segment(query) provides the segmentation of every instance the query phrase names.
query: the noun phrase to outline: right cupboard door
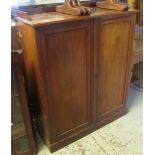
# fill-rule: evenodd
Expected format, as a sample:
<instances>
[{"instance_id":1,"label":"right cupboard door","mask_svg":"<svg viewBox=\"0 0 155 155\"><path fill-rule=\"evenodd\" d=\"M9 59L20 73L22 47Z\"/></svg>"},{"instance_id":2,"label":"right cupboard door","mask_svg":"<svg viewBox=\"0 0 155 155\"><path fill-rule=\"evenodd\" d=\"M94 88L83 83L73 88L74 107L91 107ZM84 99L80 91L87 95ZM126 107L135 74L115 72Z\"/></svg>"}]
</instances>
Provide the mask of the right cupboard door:
<instances>
[{"instance_id":1,"label":"right cupboard door","mask_svg":"<svg viewBox=\"0 0 155 155\"><path fill-rule=\"evenodd\" d=\"M95 28L95 32L97 35L95 47L95 67L96 83L95 81L97 95L96 96L96 100L97 104L96 109L96 121L99 122L105 120L109 117L115 117L116 113L124 110L125 113L125 103L127 92L129 78L131 57L132 34L133 26L134 25L132 16L129 18L122 18L106 20L102 19L103 18L98 19L98 27Z\"/></svg>"}]
</instances>

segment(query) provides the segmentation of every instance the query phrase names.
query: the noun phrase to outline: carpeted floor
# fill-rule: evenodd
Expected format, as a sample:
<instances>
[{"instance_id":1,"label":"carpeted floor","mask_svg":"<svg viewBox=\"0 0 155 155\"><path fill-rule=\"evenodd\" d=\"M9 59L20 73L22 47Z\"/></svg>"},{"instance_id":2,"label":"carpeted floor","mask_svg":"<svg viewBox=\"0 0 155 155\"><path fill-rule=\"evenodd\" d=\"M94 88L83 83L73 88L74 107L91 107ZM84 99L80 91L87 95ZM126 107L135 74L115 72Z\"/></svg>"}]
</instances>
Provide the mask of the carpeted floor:
<instances>
[{"instance_id":1,"label":"carpeted floor","mask_svg":"<svg viewBox=\"0 0 155 155\"><path fill-rule=\"evenodd\" d=\"M128 113L124 116L109 124L81 139L53 153L50 153L46 146L41 143L39 145L39 151L38 155L142 155L142 142L142 125L143 127L142 121L143 113L142 109L143 105L143 93L132 88L129 88L128 103Z\"/></svg>"}]
</instances>

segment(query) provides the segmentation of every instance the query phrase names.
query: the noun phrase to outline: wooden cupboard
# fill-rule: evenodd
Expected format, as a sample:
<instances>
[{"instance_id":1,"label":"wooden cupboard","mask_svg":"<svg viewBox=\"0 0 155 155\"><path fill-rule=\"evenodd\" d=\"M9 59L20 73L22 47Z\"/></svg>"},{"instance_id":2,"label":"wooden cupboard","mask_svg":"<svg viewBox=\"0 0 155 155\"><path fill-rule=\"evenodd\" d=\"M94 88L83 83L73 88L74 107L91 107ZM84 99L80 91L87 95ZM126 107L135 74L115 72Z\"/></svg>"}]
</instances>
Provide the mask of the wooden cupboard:
<instances>
[{"instance_id":1,"label":"wooden cupboard","mask_svg":"<svg viewBox=\"0 0 155 155\"><path fill-rule=\"evenodd\" d=\"M85 135L106 124L112 121L126 113L126 102L127 92L130 74L132 39L133 31L135 20L135 12L123 11L125 12L115 11L110 11L101 9L93 8L92 15L90 16L75 17L54 12L31 15L27 15L27 17L16 17L19 22L19 27L22 37L21 39L24 52L25 65L27 76L27 83L30 99L36 110L35 116L38 123L38 129L51 151L54 151Z\"/></svg>"}]
</instances>

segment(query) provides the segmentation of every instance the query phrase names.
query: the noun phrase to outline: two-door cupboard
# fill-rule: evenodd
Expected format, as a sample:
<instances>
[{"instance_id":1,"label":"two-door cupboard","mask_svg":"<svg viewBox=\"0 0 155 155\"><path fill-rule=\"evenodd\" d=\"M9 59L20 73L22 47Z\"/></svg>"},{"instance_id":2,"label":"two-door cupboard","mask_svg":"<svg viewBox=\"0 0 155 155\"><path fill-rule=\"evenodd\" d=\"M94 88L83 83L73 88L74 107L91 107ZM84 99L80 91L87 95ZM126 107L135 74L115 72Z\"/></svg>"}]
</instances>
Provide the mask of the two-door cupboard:
<instances>
[{"instance_id":1,"label":"two-door cupboard","mask_svg":"<svg viewBox=\"0 0 155 155\"><path fill-rule=\"evenodd\" d=\"M20 24L19 25L24 53L25 66L27 74L27 83L30 99L36 110L35 116L38 123L38 128L41 134L51 151L54 151L78 139L100 127L112 121L126 113L126 101L128 85L130 77L131 60L132 38L135 20L135 12L123 11L125 12L115 11L110 11L94 8L91 16L78 17L65 15L59 13L53 12L34 15L29 15L29 18L17 17Z\"/></svg>"}]
</instances>

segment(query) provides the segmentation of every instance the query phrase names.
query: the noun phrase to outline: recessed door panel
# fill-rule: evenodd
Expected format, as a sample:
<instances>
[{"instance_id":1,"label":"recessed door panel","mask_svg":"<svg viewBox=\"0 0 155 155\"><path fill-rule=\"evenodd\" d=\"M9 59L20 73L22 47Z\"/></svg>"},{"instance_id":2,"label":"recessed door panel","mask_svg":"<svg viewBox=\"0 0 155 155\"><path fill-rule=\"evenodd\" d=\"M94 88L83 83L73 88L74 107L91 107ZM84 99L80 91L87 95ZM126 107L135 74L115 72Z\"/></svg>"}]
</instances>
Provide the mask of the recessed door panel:
<instances>
[{"instance_id":1,"label":"recessed door panel","mask_svg":"<svg viewBox=\"0 0 155 155\"><path fill-rule=\"evenodd\" d=\"M97 81L97 119L100 120L107 113L121 106L123 103L125 89L127 72L129 66L128 64L130 52L129 49L130 28L131 24L130 20L116 20L104 23L103 20L100 24L99 45L99 51L97 55L97 72L98 76Z\"/></svg>"},{"instance_id":2,"label":"recessed door panel","mask_svg":"<svg viewBox=\"0 0 155 155\"><path fill-rule=\"evenodd\" d=\"M79 130L79 129L83 129L87 127L91 122L91 113L90 109L91 103L90 95L91 81L91 75L90 68L91 62L90 58L91 50L90 45L91 47L91 24L88 22L81 22L81 25L80 23L68 27L64 25L60 30L56 28L52 31L52 28L46 31L43 31L44 39L44 51L45 75L48 97L48 101L49 113L53 138L60 138L64 137L69 134L73 133Z\"/></svg>"}]
</instances>

